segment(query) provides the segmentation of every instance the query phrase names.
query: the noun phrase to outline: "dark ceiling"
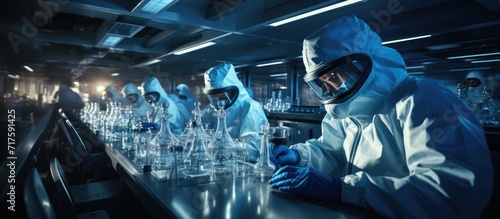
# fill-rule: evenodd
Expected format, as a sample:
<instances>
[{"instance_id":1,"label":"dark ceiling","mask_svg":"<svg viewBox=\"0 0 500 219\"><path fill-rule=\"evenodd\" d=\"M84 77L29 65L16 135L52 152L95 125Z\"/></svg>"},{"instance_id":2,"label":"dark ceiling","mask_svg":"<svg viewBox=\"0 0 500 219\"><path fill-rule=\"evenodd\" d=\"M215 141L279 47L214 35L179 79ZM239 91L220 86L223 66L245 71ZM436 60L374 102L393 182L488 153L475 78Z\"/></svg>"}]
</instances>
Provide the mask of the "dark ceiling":
<instances>
[{"instance_id":1,"label":"dark ceiling","mask_svg":"<svg viewBox=\"0 0 500 219\"><path fill-rule=\"evenodd\" d=\"M157 14L150 14L134 10L139 0L9 0L3 2L0 15L0 54L0 69L4 74L33 75L51 79L70 74L74 77L88 81L110 78L110 73L119 72L122 80L139 82L149 75L156 74L170 76L198 74L221 62L229 62L237 66L239 71L262 73L283 72L290 63L301 66L302 41L306 36L335 19L344 15L353 14L366 21L385 41L428 34L432 37L387 45L401 52L408 66L425 66L417 69L409 68L409 72L423 72L427 74L453 74L458 69L479 68L494 72L500 72L500 61L481 63L470 63L475 60L499 59L500 55L487 56L468 59L446 59L451 56L500 52L500 0L368 0L277 27L268 26L272 22L341 1L309 0L179 0L173 5ZM129 34L115 46L105 46L99 43L106 33ZM212 46L181 55L172 54L178 49L209 41L216 42ZM283 61L287 64L258 68L254 65L271 61ZM161 59L158 64L144 65L148 60ZM22 65L33 67L34 72L27 72Z\"/></svg>"}]
</instances>

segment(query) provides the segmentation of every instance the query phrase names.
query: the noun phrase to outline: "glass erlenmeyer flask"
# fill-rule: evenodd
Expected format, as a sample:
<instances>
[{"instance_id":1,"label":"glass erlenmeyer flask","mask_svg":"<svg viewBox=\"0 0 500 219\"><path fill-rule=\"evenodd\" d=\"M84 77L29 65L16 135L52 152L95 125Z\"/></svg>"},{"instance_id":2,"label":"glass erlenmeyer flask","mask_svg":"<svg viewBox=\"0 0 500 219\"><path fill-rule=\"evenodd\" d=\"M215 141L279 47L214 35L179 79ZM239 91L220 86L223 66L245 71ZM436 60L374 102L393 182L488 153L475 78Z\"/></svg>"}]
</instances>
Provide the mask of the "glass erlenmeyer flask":
<instances>
[{"instance_id":1,"label":"glass erlenmeyer flask","mask_svg":"<svg viewBox=\"0 0 500 219\"><path fill-rule=\"evenodd\" d=\"M236 159L235 144L227 129L226 122L226 113L224 109L226 102L224 101L218 101L217 119L217 127L214 135L208 146L208 151L211 156L213 164L213 170L215 174L230 174L235 172L236 168Z\"/></svg>"},{"instance_id":2,"label":"glass erlenmeyer flask","mask_svg":"<svg viewBox=\"0 0 500 219\"><path fill-rule=\"evenodd\" d=\"M151 141L151 149L154 157L153 164L153 170L164 170L172 167L173 156L169 151L172 146L179 144L179 140L171 133L169 122L169 117L171 116L168 112L168 103L162 103L161 108L162 106L160 121L160 129L153 139Z\"/></svg>"},{"instance_id":3,"label":"glass erlenmeyer flask","mask_svg":"<svg viewBox=\"0 0 500 219\"><path fill-rule=\"evenodd\" d=\"M269 123L265 123L261 125L261 130L259 134L261 135L261 139L260 156L259 160L255 165L254 173L255 173L257 177L263 178L267 178L272 176L275 171L275 166L270 160L269 154L270 150L269 145Z\"/></svg>"},{"instance_id":4,"label":"glass erlenmeyer flask","mask_svg":"<svg viewBox=\"0 0 500 219\"><path fill-rule=\"evenodd\" d=\"M195 176L208 175L211 168L212 161L208 152L205 145L205 140L206 136L203 132L203 129L201 123L201 117L197 117L192 123L192 131L190 147L191 147L188 153L184 162L185 167L184 174L190 176Z\"/></svg>"}]
</instances>

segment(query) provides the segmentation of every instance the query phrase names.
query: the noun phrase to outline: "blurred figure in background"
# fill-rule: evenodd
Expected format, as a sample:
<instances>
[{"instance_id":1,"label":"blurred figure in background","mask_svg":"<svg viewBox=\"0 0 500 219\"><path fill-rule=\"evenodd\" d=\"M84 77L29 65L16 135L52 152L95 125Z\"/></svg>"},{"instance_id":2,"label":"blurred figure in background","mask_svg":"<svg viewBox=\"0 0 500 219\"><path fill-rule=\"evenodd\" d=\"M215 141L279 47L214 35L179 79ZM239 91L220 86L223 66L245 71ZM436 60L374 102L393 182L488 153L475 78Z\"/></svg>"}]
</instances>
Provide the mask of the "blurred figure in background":
<instances>
[{"instance_id":1,"label":"blurred figure in background","mask_svg":"<svg viewBox=\"0 0 500 219\"><path fill-rule=\"evenodd\" d=\"M185 108L180 110L177 105L167 94L156 77L152 77L142 83L142 95L151 106L156 106L155 110L150 113L148 117L148 121L155 123L155 128L159 128L161 111L156 107L161 107L162 103L168 103L168 112L171 116L169 119L170 128L172 133L177 136L181 134L184 128L185 123L189 120L189 114Z\"/></svg>"},{"instance_id":2,"label":"blurred figure in background","mask_svg":"<svg viewBox=\"0 0 500 219\"><path fill-rule=\"evenodd\" d=\"M153 110L153 107L149 105L142 95L141 96L141 91L139 90L137 85L133 83L128 83L122 88L122 92L123 96L129 103L134 109L134 116L141 118L147 118L148 112Z\"/></svg>"},{"instance_id":3,"label":"blurred figure in background","mask_svg":"<svg viewBox=\"0 0 500 219\"><path fill-rule=\"evenodd\" d=\"M207 70L204 75L205 87L203 91L207 96L211 104L207 106L203 111L202 118L203 124L208 123L209 129L217 129L217 117L214 108L217 108L217 100L221 100L220 96L229 103L224 108L227 114L226 123L229 134L233 138L248 140L246 146L251 161L257 161L259 157L260 143L260 138L259 133L261 124L269 122L260 104L256 101L251 99L242 83L238 78L234 69L233 65L227 63L223 63Z\"/></svg>"},{"instance_id":4,"label":"blurred figure in background","mask_svg":"<svg viewBox=\"0 0 500 219\"><path fill-rule=\"evenodd\" d=\"M487 79L481 71L470 71L466 76L464 81L464 85L466 89L464 101L468 104L475 113L482 123L491 123L495 125L499 122L496 119L498 112L499 108L499 104L497 100L493 99L491 91Z\"/></svg>"},{"instance_id":5,"label":"blurred figure in background","mask_svg":"<svg viewBox=\"0 0 500 219\"><path fill-rule=\"evenodd\" d=\"M126 106L128 103L126 99L122 96L114 85L108 85L104 90L102 96L102 98L108 101L109 102L113 102L120 103L122 107L123 106Z\"/></svg>"},{"instance_id":6,"label":"blurred figure in background","mask_svg":"<svg viewBox=\"0 0 500 219\"><path fill-rule=\"evenodd\" d=\"M85 106L85 105L80 95L71 89L74 85L73 80L68 77L61 80L59 90L55 93L54 97L54 101L57 103L58 107L62 109L68 118L69 119L74 121L79 119L81 109Z\"/></svg>"},{"instance_id":7,"label":"blurred figure in background","mask_svg":"<svg viewBox=\"0 0 500 219\"><path fill-rule=\"evenodd\" d=\"M197 102L198 100L191 92L187 84L181 83L176 88L176 93L178 97L180 102L183 103L183 104L189 112L192 112L194 109L194 102Z\"/></svg>"}]
</instances>

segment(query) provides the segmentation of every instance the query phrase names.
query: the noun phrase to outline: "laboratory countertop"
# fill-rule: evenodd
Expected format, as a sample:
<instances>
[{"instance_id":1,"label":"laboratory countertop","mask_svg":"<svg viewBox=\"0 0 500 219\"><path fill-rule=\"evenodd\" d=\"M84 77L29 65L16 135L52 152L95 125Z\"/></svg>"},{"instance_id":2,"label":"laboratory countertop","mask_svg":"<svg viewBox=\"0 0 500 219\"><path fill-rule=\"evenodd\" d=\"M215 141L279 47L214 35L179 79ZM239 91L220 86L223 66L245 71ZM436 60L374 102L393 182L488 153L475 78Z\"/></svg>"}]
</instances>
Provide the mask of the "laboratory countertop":
<instances>
[{"instance_id":1,"label":"laboratory countertop","mask_svg":"<svg viewBox=\"0 0 500 219\"><path fill-rule=\"evenodd\" d=\"M165 218L169 217L178 218L310 218L383 218L372 211L350 205L338 203L328 203L311 200L289 193L284 193L270 187L267 179L263 179L251 174L229 178L225 178L205 183L181 185L175 180L168 180L160 179L155 173L143 170L134 160L134 156L128 152L110 147L106 147L106 153L110 156L113 166L125 182L155 218Z\"/></svg>"}]
</instances>

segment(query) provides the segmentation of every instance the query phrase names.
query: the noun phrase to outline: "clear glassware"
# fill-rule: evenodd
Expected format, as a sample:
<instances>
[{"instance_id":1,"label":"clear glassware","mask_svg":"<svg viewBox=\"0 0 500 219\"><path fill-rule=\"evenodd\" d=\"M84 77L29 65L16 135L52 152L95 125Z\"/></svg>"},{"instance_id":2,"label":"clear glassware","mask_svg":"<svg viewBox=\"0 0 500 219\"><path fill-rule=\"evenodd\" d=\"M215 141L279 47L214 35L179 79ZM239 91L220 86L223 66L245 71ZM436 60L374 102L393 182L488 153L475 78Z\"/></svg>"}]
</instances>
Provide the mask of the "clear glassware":
<instances>
[{"instance_id":1,"label":"clear glassware","mask_svg":"<svg viewBox=\"0 0 500 219\"><path fill-rule=\"evenodd\" d=\"M212 161L206 147L205 138L205 134L201 122L201 117L197 117L192 123L192 134L190 142L191 147L184 161L185 167L183 173L188 176L197 176L208 175L210 172Z\"/></svg>"},{"instance_id":2,"label":"clear glassware","mask_svg":"<svg viewBox=\"0 0 500 219\"><path fill-rule=\"evenodd\" d=\"M227 129L226 122L226 113L223 107L226 105L225 101L218 101L217 122L217 127L215 132L208 146L208 151L211 156L213 164L213 170L215 174L221 174L234 173L236 168L237 161L236 156L236 149L235 144Z\"/></svg>"},{"instance_id":3,"label":"clear glassware","mask_svg":"<svg viewBox=\"0 0 500 219\"><path fill-rule=\"evenodd\" d=\"M260 158L258 162L255 164L254 168L254 172L257 177L262 178L270 178L274 173L276 169L275 165L270 161L269 152L270 152L269 143L269 123L265 123L261 125L261 129L260 133L261 137Z\"/></svg>"},{"instance_id":4,"label":"clear glassware","mask_svg":"<svg viewBox=\"0 0 500 219\"><path fill-rule=\"evenodd\" d=\"M162 103L162 108L161 112L162 112L160 119L160 129L153 139L151 141L151 150L153 154L154 160L153 166L153 170L161 170L173 167L172 166L172 155L169 150L175 145L179 145L179 140L173 135L170 129L169 120L171 116L168 112L168 103Z\"/></svg>"},{"instance_id":5,"label":"clear glassware","mask_svg":"<svg viewBox=\"0 0 500 219\"><path fill-rule=\"evenodd\" d=\"M121 133L122 141L122 147L124 150L128 150L135 151L135 147L133 147L134 129L134 120L133 116L134 114L133 109L131 106L127 106L123 113L123 118L124 126L126 127L122 127L122 135Z\"/></svg>"}]
</instances>

